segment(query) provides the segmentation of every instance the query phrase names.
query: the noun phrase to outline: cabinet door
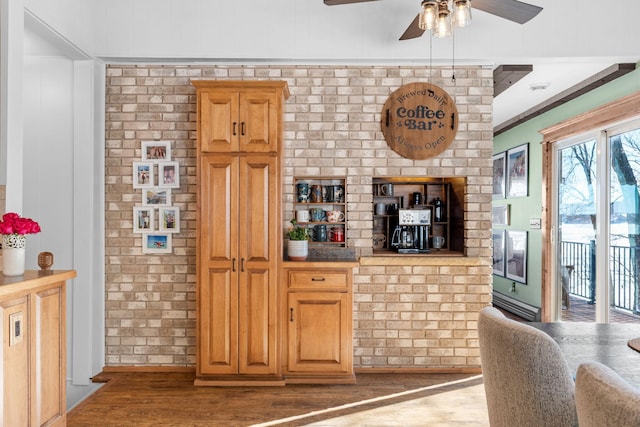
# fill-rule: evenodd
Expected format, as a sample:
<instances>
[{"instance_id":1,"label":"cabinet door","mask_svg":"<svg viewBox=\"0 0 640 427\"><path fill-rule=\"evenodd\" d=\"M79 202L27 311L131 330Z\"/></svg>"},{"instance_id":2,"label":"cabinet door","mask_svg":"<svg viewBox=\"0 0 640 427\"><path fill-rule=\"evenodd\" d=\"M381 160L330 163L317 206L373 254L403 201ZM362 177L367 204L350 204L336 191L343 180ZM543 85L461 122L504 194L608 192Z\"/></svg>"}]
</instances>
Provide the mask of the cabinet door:
<instances>
[{"instance_id":1,"label":"cabinet door","mask_svg":"<svg viewBox=\"0 0 640 427\"><path fill-rule=\"evenodd\" d=\"M279 119L282 114L276 94L272 93L249 92L240 94L240 150L246 152L262 153L278 151Z\"/></svg>"},{"instance_id":2,"label":"cabinet door","mask_svg":"<svg viewBox=\"0 0 640 427\"><path fill-rule=\"evenodd\" d=\"M327 292L293 292L288 294L289 311L288 342L288 371L295 372L326 374L349 373L351 369L352 349L350 330L351 326L351 310L347 293Z\"/></svg>"},{"instance_id":3,"label":"cabinet door","mask_svg":"<svg viewBox=\"0 0 640 427\"><path fill-rule=\"evenodd\" d=\"M202 92L199 99L198 120L198 143L200 152L230 152L238 150L241 123L239 121L239 115L238 111L239 103L239 93L219 92L212 91L210 92Z\"/></svg>"},{"instance_id":4,"label":"cabinet door","mask_svg":"<svg viewBox=\"0 0 640 427\"><path fill-rule=\"evenodd\" d=\"M238 232L240 261L239 352L240 374L276 374L279 370L279 361L277 323L277 276L278 236L275 225L278 221L277 174L278 163L277 158L268 156L249 156L240 158L240 212Z\"/></svg>"},{"instance_id":5,"label":"cabinet door","mask_svg":"<svg viewBox=\"0 0 640 427\"><path fill-rule=\"evenodd\" d=\"M238 248L237 230L238 158L226 155L201 156L200 173L199 216L200 232L198 236L198 266L199 272L198 291L198 374L235 374L238 370L238 350L237 345L238 323Z\"/></svg>"}]
</instances>

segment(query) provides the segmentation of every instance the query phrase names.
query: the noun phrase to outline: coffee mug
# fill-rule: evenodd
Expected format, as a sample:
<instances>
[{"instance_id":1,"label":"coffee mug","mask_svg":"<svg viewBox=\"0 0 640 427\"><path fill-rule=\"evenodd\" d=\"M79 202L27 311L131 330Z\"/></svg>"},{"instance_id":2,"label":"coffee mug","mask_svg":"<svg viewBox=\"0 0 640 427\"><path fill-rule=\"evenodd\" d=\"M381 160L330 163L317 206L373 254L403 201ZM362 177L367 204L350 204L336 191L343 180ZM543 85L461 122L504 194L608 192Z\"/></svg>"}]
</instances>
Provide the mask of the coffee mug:
<instances>
[{"instance_id":1,"label":"coffee mug","mask_svg":"<svg viewBox=\"0 0 640 427\"><path fill-rule=\"evenodd\" d=\"M385 204L383 203L377 203L375 206L375 214L378 215L385 215L387 211L387 208Z\"/></svg>"},{"instance_id":2,"label":"coffee mug","mask_svg":"<svg viewBox=\"0 0 640 427\"><path fill-rule=\"evenodd\" d=\"M307 183L298 183L297 185L296 183L297 198L297 202L302 203L307 203L309 199L309 184Z\"/></svg>"},{"instance_id":3,"label":"coffee mug","mask_svg":"<svg viewBox=\"0 0 640 427\"><path fill-rule=\"evenodd\" d=\"M310 217L311 221L316 222L324 221L326 218L326 214L324 210L319 208L312 208L310 211Z\"/></svg>"},{"instance_id":4,"label":"coffee mug","mask_svg":"<svg viewBox=\"0 0 640 427\"><path fill-rule=\"evenodd\" d=\"M312 184L311 189L310 199L312 203L322 203L323 201L323 186L321 185L313 185Z\"/></svg>"},{"instance_id":5,"label":"coffee mug","mask_svg":"<svg viewBox=\"0 0 640 427\"><path fill-rule=\"evenodd\" d=\"M393 196L393 184L389 183L385 184L382 184L380 190L382 195L385 196Z\"/></svg>"},{"instance_id":6,"label":"coffee mug","mask_svg":"<svg viewBox=\"0 0 640 427\"><path fill-rule=\"evenodd\" d=\"M297 222L309 222L310 218L310 212L307 210L300 210L296 211L296 218Z\"/></svg>"},{"instance_id":7,"label":"coffee mug","mask_svg":"<svg viewBox=\"0 0 640 427\"><path fill-rule=\"evenodd\" d=\"M316 225L313 229L313 240L319 242L326 242L327 240L327 232L326 225Z\"/></svg>"},{"instance_id":8,"label":"coffee mug","mask_svg":"<svg viewBox=\"0 0 640 427\"><path fill-rule=\"evenodd\" d=\"M331 241L336 242L344 242L345 237L344 234L344 229L341 227L332 227L331 230Z\"/></svg>"},{"instance_id":9,"label":"coffee mug","mask_svg":"<svg viewBox=\"0 0 640 427\"><path fill-rule=\"evenodd\" d=\"M327 211L327 220L330 222L339 222L344 221L345 217L343 212L339 210L335 210L331 211Z\"/></svg>"},{"instance_id":10,"label":"coffee mug","mask_svg":"<svg viewBox=\"0 0 640 427\"><path fill-rule=\"evenodd\" d=\"M374 234L373 239L373 248L376 249L383 249L385 245L386 240L386 236L383 234Z\"/></svg>"},{"instance_id":11,"label":"coffee mug","mask_svg":"<svg viewBox=\"0 0 640 427\"><path fill-rule=\"evenodd\" d=\"M445 240L444 237L440 236L434 236L433 239L433 247L436 249L440 249L440 248L444 247Z\"/></svg>"}]
</instances>

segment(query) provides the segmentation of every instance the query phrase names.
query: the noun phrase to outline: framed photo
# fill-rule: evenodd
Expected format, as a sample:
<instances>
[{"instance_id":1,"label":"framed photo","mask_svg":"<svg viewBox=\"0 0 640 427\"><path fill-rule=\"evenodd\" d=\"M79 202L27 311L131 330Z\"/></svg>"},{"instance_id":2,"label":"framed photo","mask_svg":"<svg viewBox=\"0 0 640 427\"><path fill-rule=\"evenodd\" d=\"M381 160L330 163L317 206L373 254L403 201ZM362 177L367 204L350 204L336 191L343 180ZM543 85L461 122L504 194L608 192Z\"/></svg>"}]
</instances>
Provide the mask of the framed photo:
<instances>
[{"instance_id":1,"label":"framed photo","mask_svg":"<svg viewBox=\"0 0 640 427\"><path fill-rule=\"evenodd\" d=\"M171 145L170 141L141 141L142 160L147 161L171 161Z\"/></svg>"},{"instance_id":2,"label":"framed photo","mask_svg":"<svg viewBox=\"0 0 640 427\"><path fill-rule=\"evenodd\" d=\"M159 207L159 218L158 216L159 225L158 230L163 232L174 233L178 233L180 230L180 211L179 207L175 206L169 207Z\"/></svg>"},{"instance_id":3,"label":"framed photo","mask_svg":"<svg viewBox=\"0 0 640 427\"><path fill-rule=\"evenodd\" d=\"M167 206L171 205L171 189L155 187L154 188L144 189L142 191L142 206Z\"/></svg>"},{"instance_id":4,"label":"framed photo","mask_svg":"<svg viewBox=\"0 0 640 427\"><path fill-rule=\"evenodd\" d=\"M528 194L528 144L525 144L511 149L507 151L507 197L526 197Z\"/></svg>"},{"instance_id":5,"label":"framed photo","mask_svg":"<svg viewBox=\"0 0 640 427\"><path fill-rule=\"evenodd\" d=\"M133 162L133 188L148 188L154 186L154 162Z\"/></svg>"},{"instance_id":6,"label":"framed photo","mask_svg":"<svg viewBox=\"0 0 640 427\"><path fill-rule=\"evenodd\" d=\"M509 205L501 205L497 206L492 206L492 225L494 226L498 225L499 226L505 226L509 225L510 221L510 217L509 213L510 213Z\"/></svg>"},{"instance_id":7,"label":"framed photo","mask_svg":"<svg viewBox=\"0 0 640 427\"><path fill-rule=\"evenodd\" d=\"M148 233L154 231L154 213L155 209L151 207L133 207L133 233Z\"/></svg>"},{"instance_id":8,"label":"framed photo","mask_svg":"<svg viewBox=\"0 0 640 427\"><path fill-rule=\"evenodd\" d=\"M527 264L527 231L520 231L506 230L506 258L507 262L506 267L506 277L515 281L526 284Z\"/></svg>"},{"instance_id":9,"label":"framed photo","mask_svg":"<svg viewBox=\"0 0 640 427\"><path fill-rule=\"evenodd\" d=\"M172 161L170 162L162 162L158 163L158 186L162 187L171 188L179 188L180 184L179 171L179 165L177 161Z\"/></svg>"},{"instance_id":10,"label":"framed photo","mask_svg":"<svg viewBox=\"0 0 640 427\"><path fill-rule=\"evenodd\" d=\"M506 184L505 180L506 160L506 153L504 152L493 155L493 199L505 199Z\"/></svg>"},{"instance_id":11,"label":"framed photo","mask_svg":"<svg viewBox=\"0 0 640 427\"><path fill-rule=\"evenodd\" d=\"M172 235L164 233L151 233L149 234L144 234L142 241L142 252L150 254L151 253L159 254L170 253L172 252Z\"/></svg>"},{"instance_id":12,"label":"framed photo","mask_svg":"<svg viewBox=\"0 0 640 427\"><path fill-rule=\"evenodd\" d=\"M492 230L493 254L493 274L504 277L505 273L505 230Z\"/></svg>"}]
</instances>

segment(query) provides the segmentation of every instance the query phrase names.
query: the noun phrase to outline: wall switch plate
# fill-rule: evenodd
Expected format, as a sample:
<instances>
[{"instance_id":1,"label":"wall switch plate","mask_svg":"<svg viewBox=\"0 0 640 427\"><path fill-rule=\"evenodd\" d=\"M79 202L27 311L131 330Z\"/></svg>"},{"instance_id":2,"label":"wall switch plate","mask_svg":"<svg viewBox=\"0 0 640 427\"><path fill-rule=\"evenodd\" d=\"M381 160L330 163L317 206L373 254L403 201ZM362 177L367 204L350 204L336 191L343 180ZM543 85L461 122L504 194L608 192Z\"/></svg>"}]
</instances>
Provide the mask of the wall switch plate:
<instances>
[{"instance_id":1,"label":"wall switch plate","mask_svg":"<svg viewBox=\"0 0 640 427\"><path fill-rule=\"evenodd\" d=\"M9 335L9 347L13 346L22 342L23 336L23 329L24 325L22 312L18 312L9 315L10 334Z\"/></svg>"},{"instance_id":2,"label":"wall switch plate","mask_svg":"<svg viewBox=\"0 0 640 427\"><path fill-rule=\"evenodd\" d=\"M534 218L530 219L530 228L535 229L541 229L541 218Z\"/></svg>"}]
</instances>

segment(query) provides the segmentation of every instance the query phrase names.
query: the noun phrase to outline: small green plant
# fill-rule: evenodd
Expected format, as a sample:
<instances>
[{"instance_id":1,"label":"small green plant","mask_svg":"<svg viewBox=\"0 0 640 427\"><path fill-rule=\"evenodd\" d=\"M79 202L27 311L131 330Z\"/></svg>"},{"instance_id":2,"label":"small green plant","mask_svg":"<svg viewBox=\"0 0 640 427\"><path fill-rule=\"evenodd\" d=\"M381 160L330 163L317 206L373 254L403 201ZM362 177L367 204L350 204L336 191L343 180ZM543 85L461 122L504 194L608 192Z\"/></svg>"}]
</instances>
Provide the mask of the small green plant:
<instances>
[{"instance_id":1,"label":"small green plant","mask_svg":"<svg viewBox=\"0 0 640 427\"><path fill-rule=\"evenodd\" d=\"M290 220L291 225L288 230L287 234L290 240L309 240L310 236L309 237L309 232L307 228L298 225L295 219Z\"/></svg>"}]
</instances>

